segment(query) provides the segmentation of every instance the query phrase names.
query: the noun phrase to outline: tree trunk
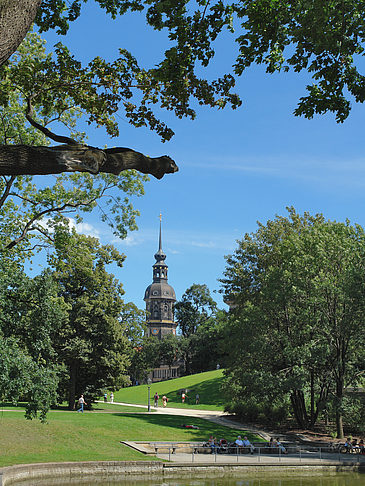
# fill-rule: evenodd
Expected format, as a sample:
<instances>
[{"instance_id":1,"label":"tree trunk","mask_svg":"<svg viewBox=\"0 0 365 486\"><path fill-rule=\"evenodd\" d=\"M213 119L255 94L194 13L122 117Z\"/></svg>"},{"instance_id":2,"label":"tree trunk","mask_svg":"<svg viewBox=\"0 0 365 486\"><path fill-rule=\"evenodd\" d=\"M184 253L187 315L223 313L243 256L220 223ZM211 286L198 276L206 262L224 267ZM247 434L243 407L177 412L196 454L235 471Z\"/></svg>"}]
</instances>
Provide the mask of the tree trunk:
<instances>
[{"instance_id":1,"label":"tree trunk","mask_svg":"<svg viewBox=\"0 0 365 486\"><path fill-rule=\"evenodd\" d=\"M314 424L315 418L315 408L314 379L314 373L312 369L310 372L310 408L310 425L313 426Z\"/></svg>"},{"instance_id":2,"label":"tree trunk","mask_svg":"<svg viewBox=\"0 0 365 486\"><path fill-rule=\"evenodd\" d=\"M336 406L336 426L337 438L341 438L340 439L344 438L343 423L343 419L341 409L343 394L343 382L341 379L337 381L336 388L336 397L337 401Z\"/></svg>"},{"instance_id":3,"label":"tree trunk","mask_svg":"<svg viewBox=\"0 0 365 486\"><path fill-rule=\"evenodd\" d=\"M290 397L294 414L298 424L301 428L305 429L309 427L309 422L304 399L304 394L302 390L293 390Z\"/></svg>"},{"instance_id":4,"label":"tree trunk","mask_svg":"<svg viewBox=\"0 0 365 486\"><path fill-rule=\"evenodd\" d=\"M94 174L101 172L110 173L118 175L123 170L134 169L145 174L149 174L160 179L166 174L178 171L178 167L170 157L166 156L151 158L131 149L122 147L102 150L94 147L78 144L65 144L52 147L35 147L23 145L6 145L0 146L0 175L37 175L56 174L64 172L88 172Z\"/></svg>"},{"instance_id":5,"label":"tree trunk","mask_svg":"<svg viewBox=\"0 0 365 486\"><path fill-rule=\"evenodd\" d=\"M37 10L41 3L41 0L0 0L0 66L14 53L28 32L35 18Z\"/></svg>"},{"instance_id":6,"label":"tree trunk","mask_svg":"<svg viewBox=\"0 0 365 486\"><path fill-rule=\"evenodd\" d=\"M343 439L344 438L343 423L343 419L342 414L338 411L340 410L336 410L336 424L337 438Z\"/></svg>"},{"instance_id":7,"label":"tree trunk","mask_svg":"<svg viewBox=\"0 0 365 486\"><path fill-rule=\"evenodd\" d=\"M70 376L69 387L68 406L69 410L74 410L75 408L76 387L77 369L77 363L75 359L70 365Z\"/></svg>"}]
</instances>

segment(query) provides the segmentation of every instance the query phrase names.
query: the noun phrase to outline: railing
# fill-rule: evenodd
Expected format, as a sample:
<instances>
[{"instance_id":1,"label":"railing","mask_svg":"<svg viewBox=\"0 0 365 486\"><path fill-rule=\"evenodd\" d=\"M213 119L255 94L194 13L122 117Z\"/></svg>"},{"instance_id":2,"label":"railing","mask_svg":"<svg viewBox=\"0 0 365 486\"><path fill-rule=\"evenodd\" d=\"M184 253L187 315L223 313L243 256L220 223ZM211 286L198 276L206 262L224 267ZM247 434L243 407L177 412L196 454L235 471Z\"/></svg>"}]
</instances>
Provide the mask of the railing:
<instances>
[{"instance_id":1,"label":"railing","mask_svg":"<svg viewBox=\"0 0 365 486\"><path fill-rule=\"evenodd\" d=\"M168 450L168 453L164 452L159 453L168 455L169 462L172 455L178 454L191 455L191 462L194 462L197 457L210 456L209 458L204 457L206 462L247 462L247 456L249 456L249 463L255 462L259 463L264 462L271 462L275 459L279 463L286 459L290 459L289 463L296 459L301 463L304 461L309 462L316 460L313 462L333 462L357 464L361 462L365 464L365 456L360 454L350 453L343 453L339 451L329 451L327 447L313 447L303 448L296 446L296 452L290 451L294 447L289 447L289 452L285 453L279 448L269 452L267 447L256 447L253 455L239 452L238 447L236 450L232 448L232 452L220 452L217 447L211 450L206 446L204 452L198 450L204 448L200 445L184 445L182 448L176 445L158 444L153 445L156 454L160 451L164 451Z\"/></svg>"}]
</instances>

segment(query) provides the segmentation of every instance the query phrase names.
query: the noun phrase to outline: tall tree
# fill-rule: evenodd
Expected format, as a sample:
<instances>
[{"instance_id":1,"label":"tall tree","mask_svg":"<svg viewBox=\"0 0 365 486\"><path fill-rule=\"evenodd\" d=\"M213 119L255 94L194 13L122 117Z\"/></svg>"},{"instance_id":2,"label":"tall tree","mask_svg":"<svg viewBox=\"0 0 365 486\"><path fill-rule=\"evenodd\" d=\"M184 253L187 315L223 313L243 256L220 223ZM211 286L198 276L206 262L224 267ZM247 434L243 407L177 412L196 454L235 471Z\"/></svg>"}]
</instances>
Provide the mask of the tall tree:
<instances>
[{"instance_id":1,"label":"tall tree","mask_svg":"<svg viewBox=\"0 0 365 486\"><path fill-rule=\"evenodd\" d=\"M176 320L183 336L188 337L196 332L197 328L213 315L217 308L216 302L214 301L206 284L194 284L186 290L180 301L177 302L174 307Z\"/></svg>"},{"instance_id":2,"label":"tall tree","mask_svg":"<svg viewBox=\"0 0 365 486\"><path fill-rule=\"evenodd\" d=\"M211 296L209 289L206 284L194 284L186 290L181 299L175 305L175 318L177 322L183 338L181 341L180 346L184 356L185 372L189 374L200 371L203 371L200 367L202 363L200 357L207 355L203 349L205 346L210 347L213 342L200 340L208 335L213 335L212 329L215 324L215 316L217 309L217 305ZM204 371L210 369L214 360L216 366L217 361L214 357L210 355L210 359L204 362Z\"/></svg>"},{"instance_id":3,"label":"tall tree","mask_svg":"<svg viewBox=\"0 0 365 486\"><path fill-rule=\"evenodd\" d=\"M290 396L293 412L299 424L304 427L313 426L320 412L331 397L335 397L337 432L339 438L343 436L341 409L345 386L356 383L364 369L364 362L359 367L360 351L364 343L364 335L361 329L362 316L365 306L365 235L362 227L327 221L321 215L311 216L307 213L300 217L291 207L288 218L278 217L264 225L260 224L257 232L244 237L235 253L228 257L225 277L222 281L227 298L233 306L228 344L231 348L229 369L231 384L237 398L262 395L269 401Z\"/></svg>"},{"instance_id":4,"label":"tall tree","mask_svg":"<svg viewBox=\"0 0 365 486\"><path fill-rule=\"evenodd\" d=\"M15 404L20 400L27 400L26 417L31 418L36 417L39 411L41 420L45 420L49 407L57 402L58 373L60 369L55 361L56 354L53 348L53 335L62 324L65 317L65 307L62 300L58 298L53 281L47 273L33 279L25 275L21 265L17 262L1 255L0 260L0 370L1 378L0 397L2 401L8 401Z\"/></svg>"},{"instance_id":5,"label":"tall tree","mask_svg":"<svg viewBox=\"0 0 365 486\"><path fill-rule=\"evenodd\" d=\"M127 350L128 345L120 319L124 304L121 297L123 293L121 286L112 275L107 272L105 266L113 262L121 265L124 258L110 245L103 246L94 238L78 235L74 232L62 231L59 228L56 237L56 253L49 258L50 264L54 271L54 277L59 285L59 292L69 308L67 321L55 337L54 347L58 354L57 361L64 364L67 371L61 383L61 391L68 401L70 410L74 407L76 396L85 392L91 399L101 394L102 388L120 388L126 379L125 373L128 362Z\"/></svg>"}]
</instances>

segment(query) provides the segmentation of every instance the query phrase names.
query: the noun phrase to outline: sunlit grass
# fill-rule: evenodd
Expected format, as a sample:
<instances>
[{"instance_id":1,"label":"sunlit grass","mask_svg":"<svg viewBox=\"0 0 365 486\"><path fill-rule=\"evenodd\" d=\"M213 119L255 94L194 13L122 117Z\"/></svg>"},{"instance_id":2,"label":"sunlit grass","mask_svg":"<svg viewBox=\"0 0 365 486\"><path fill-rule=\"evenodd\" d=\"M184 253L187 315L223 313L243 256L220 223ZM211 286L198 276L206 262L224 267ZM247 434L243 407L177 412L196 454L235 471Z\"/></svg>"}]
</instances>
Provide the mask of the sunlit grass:
<instances>
[{"instance_id":1,"label":"sunlit grass","mask_svg":"<svg viewBox=\"0 0 365 486\"><path fill-rule=\"evenodd\" d=\"M161 398L165 394L168 398L168 406L180 408L188 408L212 410L224 410L225 398L221 390L221 386L224 379L222 370L215 370L152 384L150 388L150 394L151 404L153 404L153 395L157 392ZM130 403L146 405L148 401L148 389L147 385L141 385L121 389L114 393L114 402ZM180 389L188 389L188 398L184 404L181 403ZM200 405L195 405L195 397L198 392L200 399ZM160 398L159 404L162 405Z\"/></svg>"},{"instance_id":2,"label":"sunlit grass","mask_svg":"<svg viewBox=\"0 0 365 486\"><path fill-rule=\"evenodd\" d=\"M0 466L15 464L41 462L89 461L98 460L146 460L146 456L123 445L119 442L128 440L165 441L204 441L212 434L219 438L224 437L228 440L232 440L239 434L238 430L227 428L202 419L177 416L142 413L111 413L87 412L83 414L75 412L53 411L48 414L48 424L42 424L37 420L29 421L25 420L22 414L14 411L4 412L0 415ZM181 426L185 423L197 425L200 429L185 429ZM147 460L154 459L151 455Z\"/></svg>"}]
</instances>

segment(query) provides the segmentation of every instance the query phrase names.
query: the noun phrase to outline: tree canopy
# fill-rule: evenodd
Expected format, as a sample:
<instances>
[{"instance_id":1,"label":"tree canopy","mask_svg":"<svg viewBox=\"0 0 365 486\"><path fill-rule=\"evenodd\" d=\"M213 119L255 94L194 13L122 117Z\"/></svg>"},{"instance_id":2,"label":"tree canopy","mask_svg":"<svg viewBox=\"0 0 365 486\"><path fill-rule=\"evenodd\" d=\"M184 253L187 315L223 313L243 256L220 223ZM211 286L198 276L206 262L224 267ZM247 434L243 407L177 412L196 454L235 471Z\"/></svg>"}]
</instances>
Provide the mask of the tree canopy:
<instances>
[{"instance_id":1,"label":"tree canopy","mask_svg":"<svg viewBox=\"0 0 365 486\"><path fill-rule=\"evenodd\" d=\"M56 252L49 259L50 266L54 271L53 277L58 285L58 293L68 307L67 316L62 326L54 336L53 346L57 353L56 361L64 366L65 370L60 386L60 396L68 401L70 410L74 407L75 397L86 392L90 398L100 396L104 388L120 388L126 380L124 376L128 362L127 353L127 339L120 321L124 306L122 298L123 291L120 283L106 271L106 266L113 262L121 266L124 259L111 245L101 245L97 239L63 231L56 239Z\"/></svg>"},{"instance_id":2,"label":"tree canopy","mask_svg":"<svg viewBox=\"0 0 365 486\"><path fill-rule=\"evenodd\" d=\"M365 309L365 283L364 279L365 263L365 236L363 228L345 223L326 221L322 215L311 216L307 212L301 217L290 207L289 217L278 217L264 225L260 224L256 233L245 235L234 254L228 257L223 285L225 294L232 307L227 346L230 350L228 371L231 391L236 400L253 397L260 397L260 401L285 404L286 396L290 398L293 413L299 425L304 428L313 426L321 413L332 405L336 411L337 431L339 437L343 436L342 416L345 388L359 384L364 370L364 337L362 322Z\"/></svg>"},{"instance_id":3,"label":"tree canopy","mask_svg":"<svg viewBox=\"0 0 365 486\"><path fill-rule=\"evenodd\" d=\"M301 99L295 113L311 118L315 113L334 112L338 121L342 121L349 115L351 98L359 102L364 102L365 90L364 77L361 73L361 59L364 54L364 30L365 4L356 0L337 1L299 0L293 3L285 0L241 0L235 1L209 0L164 0L110 0L97 2L114 19L131 11L139 11L145 15L146 23L156 30L167 30L170 41L158 65L152 68L140 68L131 54L122 50L120 59L109 65L101 59L93 60L88 69L96 74L114 75L115 84L108 96L119 97L117 90L128 98L124 101L127 116L134 124L146 123L158 131L162 137L169 138L173 133L158 122L149 107L156 103L175 112L179 116L196 116L190 101L195 98L199 103L223 108L227 103L236 108L240 103L239 97L231 91L237 77L253 64L264 64L268 73L284 70L307 71L313 77L313 83L307 86L308 94ZM53 28L60 34L66 34L70 24L82 14L82 2L78 0L69 3L52 1L22 0L22 4L28 4L22 19L16 16L18 1L7 0L1 3L0 18L0 31L3 37L14 37L12 47L0 37L0 45L6 46L9 53L25 34L25 18L29 17L28 26L34 18L41 32ZM232 51L239 50L231 70L213 81L202 76L203 71L214 59L217 39L228 35L232 40ZM130 86L136 86L142 93L141 103L130 102ZM71 64L75 62L64 47L58 45L57 49L64 62ZM81 68L80 74L83 78L87 71ZM36 15L36 7L40 4Z\"/></svg>"}]
</instances>

